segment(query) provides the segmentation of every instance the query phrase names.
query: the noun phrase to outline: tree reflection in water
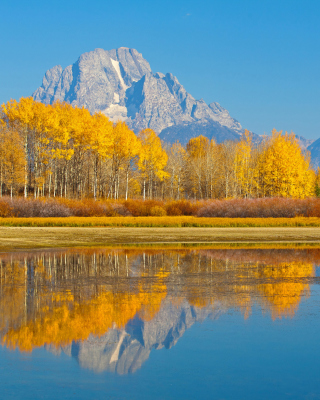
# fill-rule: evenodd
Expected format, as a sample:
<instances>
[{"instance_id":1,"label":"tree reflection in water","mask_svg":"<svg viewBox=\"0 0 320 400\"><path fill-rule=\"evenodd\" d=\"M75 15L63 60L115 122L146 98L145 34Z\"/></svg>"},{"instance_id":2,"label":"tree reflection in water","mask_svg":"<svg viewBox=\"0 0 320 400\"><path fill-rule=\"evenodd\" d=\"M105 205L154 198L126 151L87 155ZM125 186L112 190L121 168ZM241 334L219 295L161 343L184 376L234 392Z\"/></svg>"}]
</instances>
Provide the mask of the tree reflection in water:
<instances>
[{"instance_id":1,"label":"tree reflection in water","mask_svg":"<svg viewBox=\"0 0 320 400\"><path fill-rule=\"evenodd\" d=\"M43 346L53 352L63 351L77 358L82 366L98 371L107 370L122 373L132 372L139 368L148 357L152 348L171 348L192 324L208 317L215 318L228 309L240 310L245 318L249 318L253 304L260 305L263 311L271 313L272 318L293 317L302 298L308 295L310 282L315 275L315 265L319 263L320 253L319 249L299 250L196 250L192 249L178 250L100 249L73 250L29 253L2 254L0 262L0 325L2 344L11 349L27 351Z\"/></svg>"}]
</instances>

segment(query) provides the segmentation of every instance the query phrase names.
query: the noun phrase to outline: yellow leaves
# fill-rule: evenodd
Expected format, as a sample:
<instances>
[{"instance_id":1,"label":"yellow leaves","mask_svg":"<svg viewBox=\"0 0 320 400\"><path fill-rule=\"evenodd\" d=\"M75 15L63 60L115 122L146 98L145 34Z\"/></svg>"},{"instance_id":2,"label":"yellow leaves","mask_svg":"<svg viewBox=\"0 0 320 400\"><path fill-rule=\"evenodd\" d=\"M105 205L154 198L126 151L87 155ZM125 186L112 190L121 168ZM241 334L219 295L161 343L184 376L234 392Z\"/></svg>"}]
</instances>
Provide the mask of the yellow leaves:
<instances>
[{"instance_id":1,"label":"yellow leaves","mask_svg":"<svg viewBox=\"0 0 320 400\"><path fill-rule=\"evenodd\" d=\"M162 301L166 295L166 286L159 284L152 290L147 291L140 284L138 293L115 293L103 290L96 296L83 302L79 303L70 292L63 294L58 293L53 296L54 303L58 304L52 309L47 309L44 316L40 319L34 321L30 321L27 325L23 325L18 329L10 329L8 333L2 338L2 343L14 349L18 347L20 351L32 351L35 347L39 347L49 343L57 347L63 345L69 344L73 341L86 340L91 334L100 336L106 333L111 328L121 328L138 313L142 319L147 319L152 318L158 311Z\"/></svg>"},{"instance_id":2,"label":"yellow leaves","mask_svg":"<svg viewBox=\"0 0 320 400\"><path fill-rule=\"evenodd\" d=\"M32 125L34 118L34 111L33 109L35 102L31 96L26 98L21 98L19 102L15 100L11 100L5 104L1 106L3 112L7 118L10 122L19 121L20 124L25 125Z\"/></svg>"},{"instance_id":3,"label":"yellow leaves","mask_svg":"<svg viewBox=\"0 0 320 400\"><path fill-rule=\"evenodd\" d=\"M254 190L257 186L257 181L258 173L255 167L255 161L253 153L252 138L251 133L247 129L242 136L241 141L237 143L234 164L235 171L236 177L241 188L241 197L253 197Z\"/></svg>"},{"instance_id":4,"label":"yellow leaves","mask_svg":"<svg viewBox=\"0 0 320 400\"><path fill-rule=\"evenodd\" d=\"M160 138L156 135L154 131L150 129L145 129L139 133L138 137L141 142L141 150L139 156L138 166L140 171L150 177L150 175L154 174L161 180L169 175L163 170L167 163L168 159L167 153L165 151L162 147Z\"/></svg>"},{"instance_id":5,"label":"yellow leaves","mask_svg":"<svg viewBox=\"0 0 320 400\"><path fill-rule=\"evenodd\" d=\"M126 123L118 121L114 126L111 136L112 139L110 147L109 155L117 158L119 163L124 162L129 162L138 155L141 149L141 144L140 142L132 130L130 130Z\"/></svg>"},{"instance_id":6,"label":"yellow leaves","mask_svg":"<svg viewBox=\"0 0 320 400\"><path fill-rule=\"evenodd\" d=\"M110 149L112 145L112 139L113 125L111 121L107 117L101 113L95 113L93 116L93 128L89 134L89 140L90 146L93 151L98 154L101 159L106 159L109 155Z\"/></svg>"},{"instance_id":7,"label":"yellow leaves","mask_svg":"<svg viewBox=\"0 0 320 400\"><path fill-rule=\"evenodd\" d=\"M7 184L12 187L16 184L20 184L24 182L24 172L25 162L23 144L20 136L18 132L14 129L8 129L6 134L0 134L0 163L2 168L1 172L5 177Z\"/></svg>"},{"instance_id":8,"label":"yellow leaves","mask_svg":"<svg viewBox=\"0 0 320 400\"><path fill-rule=\"evenodd\" d=\"M209 141L209 139L201 135L197 137L190 139L188 143L187 144L186 149L189 155L192 159L201 158L205 157L208 151Z\"/></svg>"},{"instance_id":9,"label":"yellow leaves","mask_svg":"<svg viewBox=\"0 0 320 400\"><path fill-rule=\"evenodd\" d=\"M273 318L292 317L297 309L302 298L308 294L310 278L315 276L315 265L319 264L319 249L291 251L253 249L228 251L223 246L215 249L180 248L163 251L163 249L87 249L48 253L26 254L16 258L9 254L1 256L0 287L0 332L3 345L22 351L31 351L35 348L47 344L58 347L69 344L73 341L87 340L90 335L102 336L110 329L122 329L135 315L146 321L153 319L160 309L164 298L167 304L187 302L199 308L218 305L226 310L238 308L247 318L253 305L260 304L264 310L269 310Z\"/></svg>"},{"instance_id":10,"label":"yellow leaves","mask_svg":"<svg viewBox=\"0 0 320 400\"><path fill-rule=\"evenodd\" d=\"M310 167L310 159L309 154L303 154L298 142L293 133L289 134L280 132L273 130L271 139L266 145L259 157L259 167L262 180L261 184L265 195L272 197L284 197L303 198L314 195L314 188L315 176Z\"/></svg>"},{"instance_id":11,"label":"yellow leaves","mask_svg":"<svg viewBox=\"0 0 320 400\"><path fill-rule=\"evenodd\" d=\"M314 268L312 263L296 262L292 262L290 263L280 263L275 269L271 266L267 266L259 273L260 277L276 279L279 282L259 285L259 289L265 294L265 300L269 303L268 305L271 310L272 318L292 317L297 309L299 305L302 296L308 293L309 289L309 285L306 283L291 281L289 279L293 279L309 277L314 275Z\"/></svg>"},{"instance_id":12,"label":"yellow leaves","mask_svg":"<svg viewBox=\"0 0 320 400\"><path fill-rule=\"evenodd\" d=\"M189 175L190 182L189 184L193 193L195 194L197 198L212 197L212 193L214 180L214 172L216 169L216 145L213 140L209 141L210 140L202 135L198 137L190 139L186 146L185 162Z\"/></svg>"},{"instance_id":13,"label":"yellow leaves","mask_svg":"<svg viewBox=\"0 0 320 400\"><path fill-rule=\"evenodd\" d=\"M143 130L137 137L125 122L120 121L114 124L101 112L91 115L87 109L74 107L66 103L57 102L52 105L45 105L30 98L21 98L19 102L12 100L2 105L2 112L0 122L0 164L5 167L5 161L17 165L13 169L18 176L15 180L16 192L22 189L19 185L24 185L24 196L34 190L34 196L45 195L81 197L104 197L117 199L143 195L143 198L163 197L180 199L180 195L202 199L210 198L265 197L287 197L302 198L315 195L315 187L320 194L318 179L310 167L310 155L302 153L298 143L293 134L283 134L274 130L271 138L260 146L254 144L250 133L246 130L240 142L225 142L219 145L203 136L192 138L185 147L178 143L163 148L159 137L150 129ZM2 183L6 195L12 180L7 172ZM17 132L13 135L15 143L11 143L9 138L11 130ZM13 148L17 150L13 155ZM20 173L24 168L24 175Z\"/></svg>"}]
</instances>

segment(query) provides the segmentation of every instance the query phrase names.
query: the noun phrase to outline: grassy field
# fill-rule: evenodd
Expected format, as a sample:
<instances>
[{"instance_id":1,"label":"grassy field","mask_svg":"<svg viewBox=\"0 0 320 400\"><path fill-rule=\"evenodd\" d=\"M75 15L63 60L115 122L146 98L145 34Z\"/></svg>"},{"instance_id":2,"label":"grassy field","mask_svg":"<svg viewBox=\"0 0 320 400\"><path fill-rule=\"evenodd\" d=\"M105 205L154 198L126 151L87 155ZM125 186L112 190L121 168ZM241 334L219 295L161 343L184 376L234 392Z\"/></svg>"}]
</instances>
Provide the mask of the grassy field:
<instances>
[{"instance_id":1,"label":"grassy field","mask_svg":"<svg viewBox=\"0 0 320 400\"><path fill-rule=\"evenodd\" d=\"M290 243L295 244L307 244L320 247L320 227L275 227L247 228L243 227L233 228L215 228L191 227L187 228L167 227L146 227L142 229L123 227L88 227L84 229L80 227L2 227L0 229L0 251L33 248L46 248L96 246L139 245L147 246L156 245L180 245L188 246L192 244L205 245L218 245L232 244L232 246L244 247L251 244L258 243L272 247L285 246Z\"/></svg>"},{"instance_id":2,"label":"grassy field","mask_svg":"<svg viewBox=\"0 0 320 400\"><path fill-rule=\"evenodd\" d=\"M38 218L0 218L0 226L23 227L227 227L320 227L320 218L316 217L275 218L211 218L188 216L172 216L154 217L151 216L147 217L60 217Z\"/></svg>"}]
</instances>

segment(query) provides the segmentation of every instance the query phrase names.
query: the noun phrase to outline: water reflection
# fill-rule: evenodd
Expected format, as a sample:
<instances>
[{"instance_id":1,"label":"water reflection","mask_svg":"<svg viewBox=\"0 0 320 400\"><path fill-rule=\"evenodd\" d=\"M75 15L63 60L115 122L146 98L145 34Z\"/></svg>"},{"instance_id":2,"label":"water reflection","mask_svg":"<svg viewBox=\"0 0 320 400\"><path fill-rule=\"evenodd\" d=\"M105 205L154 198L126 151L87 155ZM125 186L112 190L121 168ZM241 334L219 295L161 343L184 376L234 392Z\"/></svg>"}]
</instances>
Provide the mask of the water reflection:
<instances>
[{"instance_id":1,"label":"water reflection","mask_svg":"<svg viewBox=\"0 0 320 400\"><path fill-rule=\"evenodd\" d=\"M113 250L89 249L30 253L2 254L0 258L0 325L2 345L12 349L29 352L38 347L45 346L47 350L57 354L63 352L77 359L81 366L97 371L106 370L123 374L136 371L149 356L152 349L171 348L190 326L209 317L215 318L230 309L240 310L245 319L249 317L253 306L258 305L274 319L294 316L302 299L309 294L309 284L315 280L315 266L320 262L320 249L300 250L146 250L123 249Z\"/></svg>"}]
</instances>

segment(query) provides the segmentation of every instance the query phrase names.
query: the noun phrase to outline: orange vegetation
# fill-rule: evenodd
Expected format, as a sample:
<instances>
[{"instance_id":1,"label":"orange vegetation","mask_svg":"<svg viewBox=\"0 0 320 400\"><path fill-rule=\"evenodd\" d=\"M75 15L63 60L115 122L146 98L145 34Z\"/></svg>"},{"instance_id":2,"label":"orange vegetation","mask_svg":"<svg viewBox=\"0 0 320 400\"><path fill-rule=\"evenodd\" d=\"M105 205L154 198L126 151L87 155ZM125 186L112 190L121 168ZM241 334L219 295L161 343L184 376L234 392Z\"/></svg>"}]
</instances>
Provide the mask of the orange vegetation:
<instances>
[{"instance_id":1,"label":"orange vegetation","mask_svg":"<svg viewBox=\"0 0 320 400\"><path fill-rule=\"evenodd\" d=\"M270 311L272 318L292 317L297 310L301 299L309 294L309 279L315 275L314 264L318 264L320 257L319 250L245 250L206 250L186 249L174 251L126 249L121 250L87 249L56 252L22 253L15 256L2 254L0 261L0 312L2 344L12 348L29 351L36 347L50 344L58 347L69 344L73 341L86 340L90 334L101 336L111 328L122 328L137 315L145 321L152 320L160 309L162 301L168 296L177 307L184 298L195 307L215 307L216 302L227 308L239 309L245 318L249 318L253 304L260 304L264 310Z\"/></svg>"},{"instance_id":2,"label":"orange vegetation","mask_svg":"<svg viewBox=\"0 0 320 400\"><path fill-rule=\"evenodd\" d=\"M276 197L303 198L315 196L318 189L319 176L311 169L310 154L302 152L298 140L293 134L274 131L259 144L253 143L251 132L245 131L239 141L219 144L201 135L192 139L183 147L179 142L164 145L152 129L144 129L137 135L123 122L112 123L102 112L92 114L85 108L73 107L69 104L57 102L49 106L35 101L30 97L10 101L1 106L0 125L0 195L18 196L80 198L127 199L131 198L150 199L204 199ZM160 215L162 207L156 205L153 213ZM171 212L177 213L178 207L171 207Z\"/></svg>"}]
</instances>

